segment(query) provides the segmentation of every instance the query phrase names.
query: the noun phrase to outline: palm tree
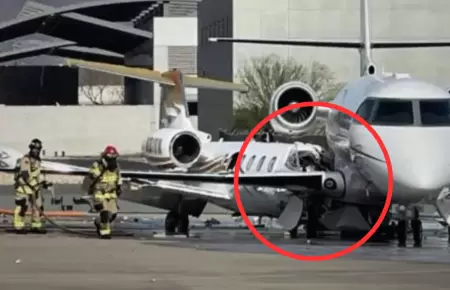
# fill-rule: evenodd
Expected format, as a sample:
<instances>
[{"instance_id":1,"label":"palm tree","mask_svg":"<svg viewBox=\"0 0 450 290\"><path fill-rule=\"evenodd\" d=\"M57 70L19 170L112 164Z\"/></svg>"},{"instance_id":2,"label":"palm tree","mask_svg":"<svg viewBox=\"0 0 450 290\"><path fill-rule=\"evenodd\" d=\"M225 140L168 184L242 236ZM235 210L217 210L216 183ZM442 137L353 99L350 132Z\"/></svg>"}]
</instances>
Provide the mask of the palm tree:
<instances>
[{"instance_id":1,"label":"palm tree","mask_svg":"<svg viewBox=\"0 0 450 290\"><path fill-rule=\"evenodd\" d=\"M322 101L328 101L332 100L338 91L343 87L343 83L337 83L332 72L324 65L318 62L313 62L308 66L297 62L291 58L283 59L276 55L262 56L264 57L251 58L238 73L238 77L241 83L245 84L249 88L248 92L240 94L235 101L234 112L234 129L251 129L269 113L269 104L270 98L275 89L286 82L295 80L303 82L309 85L318 95ZM319 125L318 127L324 127Z\"/></svg>"}]
</instances>

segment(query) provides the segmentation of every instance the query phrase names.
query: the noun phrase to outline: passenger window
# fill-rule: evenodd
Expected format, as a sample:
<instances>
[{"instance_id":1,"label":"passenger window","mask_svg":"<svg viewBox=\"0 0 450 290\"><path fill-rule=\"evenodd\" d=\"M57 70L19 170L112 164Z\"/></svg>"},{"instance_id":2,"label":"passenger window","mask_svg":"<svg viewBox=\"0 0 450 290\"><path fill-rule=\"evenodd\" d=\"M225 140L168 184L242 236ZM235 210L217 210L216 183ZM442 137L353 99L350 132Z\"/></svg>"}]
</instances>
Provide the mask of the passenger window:
<instances>
[{"instance_id":1,"label":"passenger window","mask_svg":"<svg viewBox=\"0 0 450 290\"><path fill-rule=\"evenodd\" d=\"M249 160L247 164L246 169L247 171L250 170L251 167L256 157L254 154Z\"/></svg>"},{"instance_id":2,"label":"passenger window","mask_svg":"<svg viewBox=\"0 0 450 290\"><path fill-rule=\"evenodd\" d=\"M269 161L268 168L268 172L272 172L274 168L274 165L276 161L276 157L271 157L273 158Z\"/></svg>"},{"instance_id":3,"label":"passenger window","mask_svg":"<svg viewBox=\"0 0 450 290\"><path fill-rule=\"evenodd\" d=\"M373 99L368 99L364 101L359 108L356 113L358 115L366 121L369 122L374 106L375 102ZM355 119L354 122L359 123Z\"/></svg>"},{"instance_id":4,"label":"passenger window","mask_svg":"<svg viewBox=\"0 0 450 290\"><path fill-rule=\"evenodd\" d=\"M151 152L152 148L152 138L149 138L146 145L146 151Z\"/></svg>"},{"instance_id":5,"label":"passenger window","mask_svg":"<svg viewBox=\"0 0 450 290\"><path fill-rule=\"evenodd\" d=\"M152 152L157 153L158 153L157 148L157 141L158 141L157 139L153 139L152 142Z\"/></svg>"},{"instance_id":6,"label":"passenger window","mask_svg":"<svg viewBox=\"0 0 450 290\"><path fill-rule=\"evenodd\" d=\"M162 141L163 140L159 139L157 144L158 154L162 154Z\"/></svg>"},{"instance_id":7,"label":"passenger window","mask_svg":"<svg viewBox=\"0 0 450 290\"><path fill-rule=\"evenodd\" d=\"M429 126L450 126L450 100L420 100L420 113L421 121L422 125Z\"/></svg>"},{"instance_id":8,"label":"passenger window","mask_svg":"<svg viewBox=\"0 0 450 290\"><path fill-rule=\"evenodd\" d=\"M412 101L408 100L379 100L377 108L372 121L372 125L383 125L387 126L391 125L395 126L402 125L414 125L413 110Z\"/></svg>"},{"instance_id":9,"label":"passenger window","mask_svg":"<svg viewBox=\"0 0 450 290\"><path fill-rule=\"evenodd\" d=\"M257 167L257 171L260 171L263 164L266 158L266 156L263 156L259 161Z\"/></svg>"}]
</instances>

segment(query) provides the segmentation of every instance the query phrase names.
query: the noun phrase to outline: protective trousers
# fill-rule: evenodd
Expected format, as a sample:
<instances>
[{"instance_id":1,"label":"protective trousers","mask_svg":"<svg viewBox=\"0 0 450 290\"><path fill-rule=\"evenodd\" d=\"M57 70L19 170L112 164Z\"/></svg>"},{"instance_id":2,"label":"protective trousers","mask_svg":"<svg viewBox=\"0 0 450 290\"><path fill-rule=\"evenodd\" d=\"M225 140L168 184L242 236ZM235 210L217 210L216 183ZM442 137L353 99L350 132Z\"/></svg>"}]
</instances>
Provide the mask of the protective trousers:
<instances>
[{"instance_id":1,"label":"protective trousers","mask_svg":"<svg viewBox=\"0 0 450 290\"><path fill-rule=\"evenodd\" d=\"M43 206L41 197L39 193L31 194L25 194L17 191L15 201L15 205L13 225L16 230L24 230L25 226L25 216L29 207L31 211L31 230L38 230L42 229L42 220L41 211L43 211Z\"/></svg>"},{"instance_id":2,"label":"protective trousers","mask_svg":"<svg viewBox=\"0 0 450 290\"><path fill-rule=\"evenodd\" d=\"M105 237L111 235L111 223L116 219L118 210L117 203L117 194L104 194L98 193L100 194L95 194L94 199L94 205L96 209L99 213L99 217L96 223L100 236Z\"/></svg>"}]
</instances>

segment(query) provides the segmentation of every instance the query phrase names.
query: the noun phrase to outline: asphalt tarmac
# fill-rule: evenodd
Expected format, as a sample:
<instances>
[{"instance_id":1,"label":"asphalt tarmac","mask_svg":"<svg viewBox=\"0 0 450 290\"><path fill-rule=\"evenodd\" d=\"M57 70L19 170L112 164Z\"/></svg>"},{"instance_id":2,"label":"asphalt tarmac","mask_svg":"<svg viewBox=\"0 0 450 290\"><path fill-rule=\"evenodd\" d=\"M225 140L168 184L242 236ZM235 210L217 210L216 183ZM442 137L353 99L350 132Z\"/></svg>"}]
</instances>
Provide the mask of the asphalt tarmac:
<instances>
[{"instance_id":1,"label":"asphalt tarmac","mask_svg":"<svg viewBox=\"0 0 450 290\"><path fill-rule=\"evenodd\" d=\"M409 289L448 289L450 269L449 265L439 261L438 255L448 259L449 255L447 248L437 249L438 245L430 246L429 252L434 252L435 261L420 261L421 253L428 249L404 249L400 251L394 247L365 247L361 252L372 253L375 258L357 253L328 262L307 262L294 260L266 251L253 251L249 248L261 248L258 242L248 237L224 239L223 234L203 242L201 238L150 238L134 239L115 237L111 240L102 240L69 236L58 233L50 233L44 237L29 234L25 236L2 233L0 237L0 289L16 290L29 289L37 290L66 289L203 289L231 289L235 290L244 289L321 289L327 290L354 289ZM333 249L334 246L320 245L305 246L296 241L289 241L293 248L306 250L309 254L320 251ZM392 261L393 253L401 253L410 258L406 259L399 257ZM223 247L229 250L212 249L215 247Z\"/></svg>"},{"instance_id":2,"label":"asphalt tarmac","mask_svg":"<svg viewBox=\"0 0 450 290\"><path fill-rule=\"evenodd\" d=\"M90 237L77 236L49 228L49 233L44 236L29 235L23 236L0 231L0 289L22 290L30 287L34 290L67 289L215 289L318 289L416 289L448 289L450 269L450 253L446 239L428 236L422 249L413 249L411 240L407 249L400 249L393 245L380 245L368 244L345 257L325 262L310 262L298 261L283 257L268 249L252 236L247 229L214 228L210 229L204 228L202 221L192 220L191 238L165 237L161 233L164 217L164 211L132 203L122 202L121 206L124 212L147 214L138 222L124 220L115 225L115 235L111 241L98 240L89 221L82 222L66 221L57 223L73 228L82 233L91 233ZM290 240L285 238L282 232L273 230L260 230L270 241L286 250L305 255L322 255L341 250L351 244L332 240L313 241L312 245L306 243L304 239ZM0 207L11 207L12 192L10 186L0 187ZM78 186L57 185L57 193L68 199L79 194ZM213 217L219 219L225 219L224 210L210 205L203 218ZM59 206L47 204L49 210L57 210Z\"/></svg>"}]
</instances>

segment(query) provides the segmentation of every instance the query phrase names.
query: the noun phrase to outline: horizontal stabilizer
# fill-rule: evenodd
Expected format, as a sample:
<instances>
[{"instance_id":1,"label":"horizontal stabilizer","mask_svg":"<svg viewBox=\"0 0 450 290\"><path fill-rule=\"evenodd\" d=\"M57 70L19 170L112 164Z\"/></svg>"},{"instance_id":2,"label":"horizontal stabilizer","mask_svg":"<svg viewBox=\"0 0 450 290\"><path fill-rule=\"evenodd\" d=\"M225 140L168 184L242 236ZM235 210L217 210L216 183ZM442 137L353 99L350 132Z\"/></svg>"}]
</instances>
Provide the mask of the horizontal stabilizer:
<instances>
[{"instance_id":1,"label":"horizontal stabilizer","mask_svg":"<svg viewBox=\"0 0 450 290\"><path fill-rule=\"evenodd\" d=\"M173 80L164 76L161 72L144 68L138 68L119 65L115 65L104 63L86 61L74 59L66 59L66 64L72 67L76 67L108 73L157 83L170 86L174 86L176 85ZM245 92L247 89L245 85L236 83L217 80L188 76L183 76L183 84L185 87L214 89L220 90L239 91Z\"/></svg>"},{"instance_id":2,"label":"horizontal stabilizer","mask_svg":"<svg viewBox=\"0 0 450 290\"><path fill-rule=\"evenodd\" d=\"M311 40L303 39L305 40L285 39L260 39L219 37L217 38L209 38L209 42L221 42L244 43L279 45L305 46L320 47L349 48L360 49L364 48L364 43L358 40L351 40L347 41L337 40ZM374 41L370 43L370 47L374 49L403 48L439 47L446 47L450 46L450 39L445 41Z\"/></svg>"}]
</instances>

